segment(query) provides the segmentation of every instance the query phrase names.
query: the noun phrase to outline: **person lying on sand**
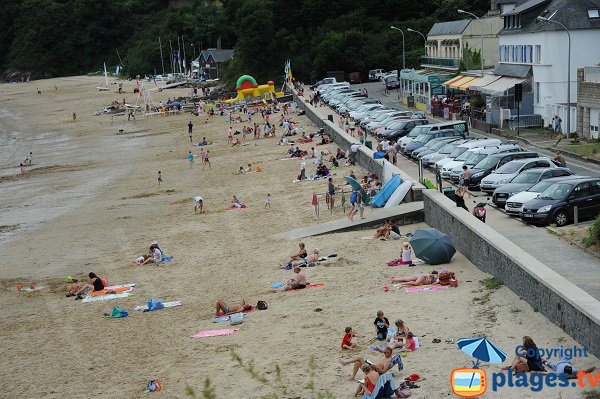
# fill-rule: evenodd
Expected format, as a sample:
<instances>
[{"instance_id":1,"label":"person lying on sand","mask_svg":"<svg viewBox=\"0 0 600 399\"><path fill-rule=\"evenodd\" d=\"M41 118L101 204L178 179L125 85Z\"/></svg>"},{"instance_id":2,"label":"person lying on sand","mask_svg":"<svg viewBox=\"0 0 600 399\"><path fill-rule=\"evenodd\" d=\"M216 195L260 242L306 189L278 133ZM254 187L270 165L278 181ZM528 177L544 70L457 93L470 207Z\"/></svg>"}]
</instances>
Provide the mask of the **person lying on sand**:
<instances>
[{"instance_id":1,"label":"person lying on sand","mask_svg":"<svg viewBox=\"0 0 600 399\"><path fill-rule=\"evenodd\" d=\"M303 266L305 267L318 262L320 252L318 248L315 248L311 254L305 257L295 261L290 262L286 264L280 264L280 269L291 269L296 266Z\"/></svg>"},{"instance_id":2,"label":"person lying on sand","mask_svg":"<svg viewBox=\"0 0 600 399\"><path fill-rule=\"evenodd\" d=\"M282 292L292 290L305 289L308 284L306 275L302 272L299 266L294 266L293 270L297 275L293 278L288 281L287 285L279 289L274 290L274 292Z\"/></svg>"},{"instance_id":3,"label":"person lying on sand","mask_svg":"<svg viewBox=\"0 0 600 399\"><path fill-rule=\"evenodd\" d=\"M514 373L525 372L545 372L544 361L541 357L537 346L530 336L523 336L522 340L522 344L517 352L517 355L509 367L505 367L501 370L507 370L512 369Z\"/></svg>"},{"instance_id":4,"label":"person lying on sand","mask_svg":"<svg viewBox=\"0 0 600 399\"><path fill-rule=\"evenodd\" d=\"M370 365L377 373L382 374L386 373L389 369L391 365L392 361L392 348L387 347L383 349L376 348L378 351L384 354L384 359L383 359L376 363L373 363L363 357L357 357L353 359L345 360L340 358L339 361L342 366L346 366L352 364L354 365L352 375L349 380L354 380L359 369L365 364Z\"/></svg>"},{"instance_id":5,"label":"person lying on sand","mask_svg":"<svg viewBox=\"0 0 600 399\"><path fill-rule=\"evenodd\" d=\"M65 297L69 297L76 296L77 292L81 290L81 287L77 279L73 279L70 284L68 292Z\"/></svg>"},{"instance_id":6,"label":"person lying on sand","mask_svg":"<svg viewBox=\"0 0 600 399\"><path fill-rule=\"evenodd\" d=\"M244 207L243 206L240 201L237 197L236 195L233 195L232 203L232 207L240 208Z\"/></svg>"},{"instance_id":7,"label":"person lying on sand","mask_svg":"<svg viewBox=\"0 0 600 399\"><path fill-rule=\"evenodd\" d=\"M550 362L546 360L542 360L542 363L549 368L559 375L566 374L568 379L574 379L578 378L578 374L580 371L573 366L569 358L563 355L558 362ZM582 370L583 373L588 374L593 372L597 367L591 367L586 369Z\"/></svg>"},{"instance_id":8,"label":"person lying on sand","mask_svg":"<svg viewBox=\"0 0 600 399\"><path fill-rule=\"evenodd\" d=\"M438 271L433 271L429 274L421 275L417 275L405 277L394 278L390 281L393 283L401 283L400 286L403 287L419 286L424 285L430 285L436 283L438 280Z\"/></svg>"},{"instance_id":9,"label":"person lying on sand","mask_svg":"<svg viewBox=\"0 0 600 399\"><path fill-rule=\"evenodd\" d=\"M219 299L215 304L216 310L216 315L220 315L221 313L226 314L241 312L251 310L252 306L248 304L243 300L240 304L228 305L225 303L223 299Z\"/></svg>"}]
</instances>

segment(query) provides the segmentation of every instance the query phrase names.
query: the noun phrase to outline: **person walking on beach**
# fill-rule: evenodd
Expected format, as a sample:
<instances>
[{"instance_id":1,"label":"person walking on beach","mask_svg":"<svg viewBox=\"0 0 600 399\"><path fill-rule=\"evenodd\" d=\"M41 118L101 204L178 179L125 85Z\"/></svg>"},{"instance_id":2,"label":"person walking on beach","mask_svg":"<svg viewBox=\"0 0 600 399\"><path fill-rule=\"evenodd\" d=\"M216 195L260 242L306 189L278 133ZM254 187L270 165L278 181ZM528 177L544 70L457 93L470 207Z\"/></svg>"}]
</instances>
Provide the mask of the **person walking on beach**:
<instances>
[{"instance_id":1,"label":"person walking on beach","mask_svg":"<svg viewBox=\"0 0 600 399\"><path fill-rule=\"evenodd\" d=\"M27 156L24 163L26 164L24 165L31 166L32 164L32 152L30 152Z\"/></svg>"},{"instance_id":2,"label":"person walking on beach","mask_svg":"<svg viewBox=\"0 0 600 399\"><path fill-rule=\"evenodd\" d=\"M230 126L227 132L227 145L232 144L233 138L233 134L232 127Z\"/></svg>"},{"instance_id":3,"label":"person walking on beach","mask_svg":"<svg viewBox=\"0 0 600 399\"><path fill-rule=\"evenodd\" d=\"M300 167L300 179L298 180L304 180L306 179L305 172L306 162L304 157L301 158Z\"/></svg>"},{"instance_id":4,"label":"person walking on beach","mask_svg":"<svg viewBox=\"0 0 600 399\"><path fill-rule=\"evenodd\" d=\"M25 168L23 164L24 163L20 163L20 172L22 177L26 176L25 175Z\"/></svg>"},{"instance_id":5,"label":"person walking on beach","mask_svg":"<svg viewBox=\"0 0 600 399\"><path fill-rule=\"evenodd\" d=\"M211 168L211 166L209 158L209 150L207 150L205 154L203 165L203 171L206 165L208 165L210 170Z\"/></svg>"},{"instance_id":6,"label":"person walking on beach","mask_svg":"<svg viewBox=\"0 0 600 399\"><path fill-rule=\"evenodd\" d=\"M158 171L157 180L158 180L158 184L159 190L161 185L161 184L163 180L162 181L162 176L161 171Z\"/></svg>"},{"instance_id":7,"label":"person walking on beach","mask_svg":"<svg viewBox=\"0 0 600 399\"><path fill-rule=\"evenodd\" d=\"M77 116L77 115L74 111L72 114L72 121L75 122L76 122Z\"/></svg>"},{"instance_id":8,"label":"person walking on beach","mask_svg":"<svg viewBox=\"0 0 600 399\"><path fill-rule=\"evenodd\" d=\"M265 199L265 208L271 209L269 208L271 208L271 198L270 193L268 193Z\"/></svg>"},{"instance_id":9,"label":"person walking on beach","mask_svg":"<svg viewBox=\"0 0 600 399\"><path fill-rule=\"evenodd\" d=\"M189 121L188 128L188 133L190 141L190 143L194 142L192 140L192 132L193 126L192 121Z\"/></svg>"},{"instance_id":10,"label":"person walking on beach","mask_svg":"<svg viewBox=\"0 0 600 399\"><path fill-rule=\"evenodd\" d=\"M188 158L190 169L193 165L194 161L194 156L191 150L188 153Z\"/></svg>"},{"instance_id":11,"label":"person walking on beach","mask_svg":"<svg viewBox=\"0 0 600 399\"><path fill-rule=\"evenodd\" d=\"M328 178L328 189L329 207L332 214L334 206L335 202L335 199L336 189L332 178Z\"/></svg>"},{"instance_id":12,"label":"person walking on beach","mask_svg":"<svg viewBox=\"0 0 600 399\"><path fill-rule=\"evenodd\" d=\"M203 197L199 196L195 196L197 197L194 197L194 211L196 214L198 209L199 209L201 214L202 212L203 214Z\"/></svg>"}]
</instances>

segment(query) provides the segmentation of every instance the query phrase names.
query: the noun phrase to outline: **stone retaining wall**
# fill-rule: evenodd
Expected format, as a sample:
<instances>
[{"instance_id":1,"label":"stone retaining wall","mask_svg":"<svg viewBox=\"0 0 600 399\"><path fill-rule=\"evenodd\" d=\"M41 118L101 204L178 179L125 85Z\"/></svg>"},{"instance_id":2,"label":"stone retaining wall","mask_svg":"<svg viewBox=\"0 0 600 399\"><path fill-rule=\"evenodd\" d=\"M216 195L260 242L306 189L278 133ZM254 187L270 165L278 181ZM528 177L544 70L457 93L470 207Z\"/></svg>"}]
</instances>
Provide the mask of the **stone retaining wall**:
<instances>
[{"instance_id":1,"label":"stone retaining wall","mask_svg":"<svg viewBox=\"0 0 600 399\"><path fill-rule=\"evenodd\" d=\"M454 202L435 190L424 190L424 201L425 223L449 235L457 250L481 270L502 280L506 286L557 325L581 344L587 346L593 355L600 356L600 302L543 264L492 228L472 217L467 217L464 210L455 206Z\"/></svg>"}]
</instances>

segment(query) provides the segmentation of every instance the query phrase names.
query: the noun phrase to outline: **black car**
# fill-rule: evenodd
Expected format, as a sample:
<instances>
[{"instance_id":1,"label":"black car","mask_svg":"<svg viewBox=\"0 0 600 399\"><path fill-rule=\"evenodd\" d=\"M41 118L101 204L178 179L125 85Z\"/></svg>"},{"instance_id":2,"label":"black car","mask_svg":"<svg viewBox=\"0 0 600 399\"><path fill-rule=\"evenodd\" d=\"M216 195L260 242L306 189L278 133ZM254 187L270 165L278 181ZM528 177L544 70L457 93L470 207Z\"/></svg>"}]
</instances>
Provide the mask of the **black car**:
<instances>
[{"instance_id":1,"label":"black car","mask_svg":"<svg viewBox=\"0 0 600 399\"><path fill-rule=\"evenodd\" d=\"M392 75L385 78L384 83L385 81L385 86L387 90L398 89L400 86L400 81L399 81L397 76Z\"/></svg>"},{"instance_id":2,"label":"black car","mask_svg":"<svg viewBox=\"0 0 600 399\"><path fill-rule=\"evenodd\" d=\"M560 168L535 168L524 171L511 180L510 183L500 186L494 191L492 199L493 203L501 207L505 206L507 199L518 193L529 189L540 181L551 178L557 177L570 176L574 174L569 168L558 167Z\"/></svg>"},{"instance_id":3,"label":"black car","mask_svg":"<svg viewBox=\"0 0 600 399\"><path fill-rule=\"evenodd\" d=\"M389 130L384 130L380 135L380 137L384 137L390 140L396 141L400 138L406 136L415 126L426 125L430 122L426 119L408 119L406 120L400 121L399 126L393 129Z\"/></svg>"},{"instance_id":4,"label":"black car","mask_svg":"<svg viewBox=\"0 0 600 399\"><path fill-rule=\"evenodd\" d=\"M595 178L575 179L558 182L549 187L534 199L525 203L520 214L522 220L530 223L539 224L549 224L554 223L558 226L563 226L574 220L574 208L577 207L578 219L595 218L600 212L600 178L594 177Z\"/></svg>"}]
</instances>

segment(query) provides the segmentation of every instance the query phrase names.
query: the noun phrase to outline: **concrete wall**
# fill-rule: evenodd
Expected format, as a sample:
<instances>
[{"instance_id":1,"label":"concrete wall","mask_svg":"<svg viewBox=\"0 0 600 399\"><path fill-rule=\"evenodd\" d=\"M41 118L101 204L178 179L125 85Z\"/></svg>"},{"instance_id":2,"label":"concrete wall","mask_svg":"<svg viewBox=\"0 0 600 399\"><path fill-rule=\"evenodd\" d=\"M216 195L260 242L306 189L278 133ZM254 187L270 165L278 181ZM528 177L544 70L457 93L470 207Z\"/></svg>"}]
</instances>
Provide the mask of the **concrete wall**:
<instances>
[{"instance_id":1,"label":"concrete wall","mask_svg":"<svg viewBox=\"0 0 600 399\"><path fill-rule=\"evenodd\" d=\"M463 209L457 208L453 202L442 194L434 190L425 190L424 195L425 222L450 236L456 248L460 252L481 270L502 280L506 286L570 335L582 345L587 345L591 353L600 356L600 302L543 264L487 225L472 217L468 217Z\"/></svg>"},{"instance_id":2,"label":"concrete wall","mask_svg":"<svg viewBox=\"0 0 600 399\"><path fill-rule=\"evenodd\" d=\"M598 126L597 118L592 117L594 112L597 114L600 107L600 83L596 82L586 81L585 78L584 69L580 68L577 72L577 133L582 137L590 139L598 139L598 131L591 131L590 126Z\"/></svg>"},{"instance_id":3,"label":"concrete wall","mask_svg":"<svg viewBox=\"0 0 600 399\"><path fill-rule=\"evenodd\" d=\"M304 110L308 118L319 128L323 128L325 133L329 134L336 144L348 154L352 143L360 143L359 140L349 135L335 123L330 121L326 118L324 119L319 116L312 105L308 104L304 99L299 97L294 92L294 99L300 108ZM357 164L372 173L376 174L382 179L384 175L384 162L386 165L386 176L391 170L391 173L400 175L403 181L414 181L418 180L414 178L384 159L374 159L372 150L363 145L359 149L357 157ZM417 201L422 201L422 191L425 187L418 182L413 188L413 196L408 200ZM334 115L336 112L326 107L326 114Z\"/></svg>"}]
</instances>

